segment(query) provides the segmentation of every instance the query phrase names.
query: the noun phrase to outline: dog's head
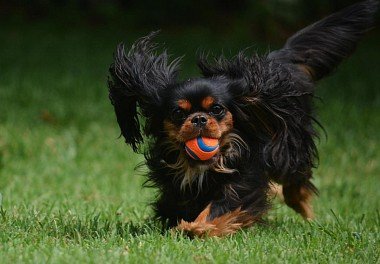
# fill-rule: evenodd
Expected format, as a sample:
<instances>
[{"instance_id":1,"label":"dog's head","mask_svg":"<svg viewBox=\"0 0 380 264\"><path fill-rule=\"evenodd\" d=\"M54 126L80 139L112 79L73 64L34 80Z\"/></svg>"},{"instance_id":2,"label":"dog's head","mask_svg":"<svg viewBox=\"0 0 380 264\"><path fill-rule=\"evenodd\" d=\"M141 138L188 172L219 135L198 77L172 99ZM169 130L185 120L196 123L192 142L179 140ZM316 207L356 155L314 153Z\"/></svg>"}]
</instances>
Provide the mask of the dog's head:
<instances>
[{"instance_id":1,"label":"dog's head","mask_svg":"<svg viewBox=\"0 0 380 264\"><path fill-rule=\"evenodd\" d=\"M313 95L314 83L334 70L338 64L354 50L357 42L371 25L378 2L369 0L347 8L307 27L289 38L283 48L263 56L247 56L242 52L231 59L221 57L211 61L204 57L198 61L203 77L182 81L178 81L179 59L175 59L169 62L167 52L156 53L156 45L152 42L155 32L137 41L126 55L123 44L118 46L115 56L115 62L111 65L109 87L110 96L122 134L136 152L144 136L165 139L178 150L183 149L184 143L193 138L200 136L218 139L222 148L216 158L228 154L223 151L223 145L229 143L229 139L237 134L246 135L263 148L259 150L266 165L276 172L285 173L311 165L316 152L313 137L315 133L312 127L312 117L310 100ZM139 114L143 119L144 126L140 126Z\"/></svg>"},{"instance_id":2,"label":"dog's head","mask_svg":"<svg viewBox=\"0 0 380 264\"><path fill-rule=\"evenodd\" d=\"M189 80L179 85L172 90L166 99L165 108L166 113L163 121L164 127L164 131L170 140L179 146L183 146L188 141L199 136L216 139L222 142L222 138L232 131L233 127L233 115L230 110L230 106L233 100L229 90L231 85L231 81L224 78L214 78L212 79L204 78Z\"/></svg>"}]
</instances>

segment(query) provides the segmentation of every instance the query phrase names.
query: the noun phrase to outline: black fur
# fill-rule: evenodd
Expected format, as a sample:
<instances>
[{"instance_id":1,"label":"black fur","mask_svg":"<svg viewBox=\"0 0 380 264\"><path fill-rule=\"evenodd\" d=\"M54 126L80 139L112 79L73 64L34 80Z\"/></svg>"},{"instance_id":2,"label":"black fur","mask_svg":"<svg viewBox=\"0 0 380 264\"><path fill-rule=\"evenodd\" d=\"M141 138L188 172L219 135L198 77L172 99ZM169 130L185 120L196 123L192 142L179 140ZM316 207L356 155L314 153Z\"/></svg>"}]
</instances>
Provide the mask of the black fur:
<instances>
[{"instance_id":1,"label":"black fur","mask_svg":"<svg viewBox=\"0 0 380 264\"><path fill-rule=\"evenodd\" d=\"M378 5L378 1L366 1L350 6L315 23L301 30L288 39L283 49L271 53L268 57L279 61L282 63L299 64L304 65L310 68L314 80L318 80L324 77L333 71L343 59L348 57L354 50L359 39L372 27L373 21L373 16L377 9Z\"/></svg>"},{"instance_id":2,"label":"black fur","mask_svg":"<svg viewBox=\"0 0 380 264\"><path fill-rule=\"evenodd\" d=\"M151 43L152 38L156 36L158 32L153 32L147 36L142 38L133 45L127 55L124 53L124 44L119 44L116 51L115 57L115 61L110 68L110 75L112 80L109 80L109 96L111 101L114 106L118 122L123 136L125 137L126 143L130 144L136 153L138 146L143 140L140 129L140 125L138 117L137 106L138 105L141 113L146 120L145 133L148 136L155 134L150 126L153 125L155 115L161 108L162 102L160 94L168 87L175 84L177 80L179 58L168 64L168 56L166 51L158 55L154 53L156 45Z\"/></svg>"},{"instance_id":3,"label":"black fur","mask_svg":"<svg viewBox=\"0 0 380 264\"><path fill-rule=\"evenodd\" d=\"M159 189L159 196L154 204L156 216L174 226L181 220L192 221L211 202L211 219L240 207L256 218L262 216L270 206L267 196L270 181L282 184L287 192L291 186L301 186L312 192L318 191L310 181L312 174L311 170L318 155L314 140L317 135L314 127L316 122L313 111L312 103L315 82L333 71L341 61L352 53L359 39L371 27L378 3L372 0L356 4L313 24L298 32L288 40L283 48L262 57L246 55L242 52L231 59L222 57L210 60L205 56L201 57L198 64L204 77L179 82L177 78L179 58L169 63L167 53L155 54L156 46L151 41L156 32L136 41L126 56L123 45L118 46L115 56L115 61L110 68L109 93L122 134L136 152L143 139L143 134L149 138L146 154L146 163L149 169L148 183ZM204 174L204 180L197 179L182 187L183 169L191 171L194 165L190 159L179 167L168 166L176 163L184 150L169 139L164 127L164 120L169 119L175 103L180 99L187 99L193 102L208 95L212 96L231 113L234 121L234 127L230 134L238 135L241 139L232 142L231 147L240 155L230 155L225 157L225 166L234 170L227 173L213 170L211 164ZM140 128L139 115L144 118L144 128Z\"/></svg>"}]
</instances>

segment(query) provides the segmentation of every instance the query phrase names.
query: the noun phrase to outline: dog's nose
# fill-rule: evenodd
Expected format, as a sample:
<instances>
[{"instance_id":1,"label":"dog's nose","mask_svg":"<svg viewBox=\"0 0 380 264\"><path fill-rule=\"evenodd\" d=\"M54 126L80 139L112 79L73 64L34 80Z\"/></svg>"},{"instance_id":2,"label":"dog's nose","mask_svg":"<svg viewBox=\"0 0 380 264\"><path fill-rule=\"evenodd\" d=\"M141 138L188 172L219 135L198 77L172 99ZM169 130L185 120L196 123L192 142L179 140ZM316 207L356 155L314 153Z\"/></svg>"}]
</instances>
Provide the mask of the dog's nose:
<instances>
[{"instance_id":1,"label":"dog's nose","mask_svg":"<svg viewBox=\"0 0 380 264\"><path fill-rule=\"evenodd\" d=\"M191 121L194 126L200 127L200 128L205 126L207 124L207 120L208 120L206 116L202 115L198 115L194 117L193 117Z\"/></svg>"}]
</instances>

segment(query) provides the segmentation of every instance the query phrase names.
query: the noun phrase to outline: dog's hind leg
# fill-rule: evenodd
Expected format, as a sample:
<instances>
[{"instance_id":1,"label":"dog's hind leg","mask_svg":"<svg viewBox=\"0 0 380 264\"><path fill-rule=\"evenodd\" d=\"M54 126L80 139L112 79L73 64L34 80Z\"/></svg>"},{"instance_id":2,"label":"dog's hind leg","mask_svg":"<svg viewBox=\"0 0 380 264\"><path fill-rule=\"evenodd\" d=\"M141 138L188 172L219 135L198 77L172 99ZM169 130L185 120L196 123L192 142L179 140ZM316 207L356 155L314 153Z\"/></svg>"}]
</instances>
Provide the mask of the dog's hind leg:
<instances>
[{"instance_id":1,"label":"dog's hind leg","mask_svg":"<svg viewBox=\"0 0 380 264\"><path fill-rule=\"evenodd\" d=\"M311 180L307 180L303 182L299 182L285 183L283 186L283 194L285 203L294 210L301 215L304 219L309 220L313 219L314 215L311 203L312 196L318 192L316 188L310 181Z\"/></svg>"}]
</instances>

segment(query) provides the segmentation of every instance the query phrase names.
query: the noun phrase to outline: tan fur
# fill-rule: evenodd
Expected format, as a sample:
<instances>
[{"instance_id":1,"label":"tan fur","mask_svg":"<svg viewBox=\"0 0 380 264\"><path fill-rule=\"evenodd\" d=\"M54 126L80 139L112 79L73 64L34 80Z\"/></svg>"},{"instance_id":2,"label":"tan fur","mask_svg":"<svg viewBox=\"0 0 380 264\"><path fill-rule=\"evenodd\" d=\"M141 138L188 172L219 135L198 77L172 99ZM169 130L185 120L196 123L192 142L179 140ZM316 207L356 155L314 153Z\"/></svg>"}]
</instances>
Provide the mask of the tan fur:
<instances>
[{"instance_id":1,"label":"tan fur","mask_svg":"<svg viewBox=\"0 0 380 264\"><path fill-rule=\"evenodd\" d=\"M201 103L202 107L207 110L212 106L215 100L213 97L209 96L208 96L204 98Z\"/></svg>"},{"instance_id":2,"label":"tan fur","mask_svg":"<svg viewBox=\"0 0 380 264\"><path fill-rule=\"evenodd\" d=\"M315 77L315 72L311 67L304 64L299 64L297 65L300 70L306 74L311 78L314 79Z\"/></svg>"},{"instance_id":3,"label":"tan fur","mask_svg":"<svg viewBox=\"0 0 380 264\"><path fill-rule=\"evenodd\" d=\"M297 212L301 214L302 217L306 220L312 220L314 217L313 208L312 210L311 200L313 195L312 191L303 186L295 185L290 185L286 186L283 186L283 190L284 200L286 204Z\"/></svg>"},{"instance_id":4,"label":"tan fur","mask_svg":"<svg viewBox=\"0 0 380 264\"><path fill-rule=\"evenodd\" d=\"M284 199L282 190L282 186L281 185L274 182L271 182L270 184L270 188L268 194L269 197L273 199L277 198L281 200L283 203Z\"/></svg>"},{"instance_id":5,"label":"tan fur","mask_svg":"<svg viewBox=\"0 0 380 264\"><path fill-rule=\"evenodd\" d=\"M229 131L233 128L233 118L231 112L227 111L224 117L220 123L220 129L222 134L224 134Z\"/></svg>"},{"instance_id":6,"label":"tan fur","mask_svg":"<svg viewBox=\"0 0 380 264\"><path fill-rule=\"evenodd\" d=\"M177 126L170 121L168 120L164 120L164 129L168 136L171 140L178 143L179 142L177 138L178 130Z\"/></svg>"},{"instance_id":7,"label":"tan fur","mask_svg":"<svg viewBox=\"0 0 380 264\"><path fill-rule=\"evenodd\" d=\"M177 229L186 233L192 237L200 237L223 236L235 233L242 228L250 226L255 222L255 218L239 208L231 212L229 212L221 216L215 218L211 221L207 219L210 213L211 204L209 204L198 216L193 222L189 222L182 220L177 227Z\"/></svg>"},{"instance_id":8,"label":"tan fur","mask_svg":"<svg viewBox=\"0 0 380 264\"><path fill-rule=\"evenodd\" d=\"M190 111L192 106L190 102L187 100L181 99L180 101L179 99L177 103L180 108L186 111Z\"/></svg>"}]
</instances>

